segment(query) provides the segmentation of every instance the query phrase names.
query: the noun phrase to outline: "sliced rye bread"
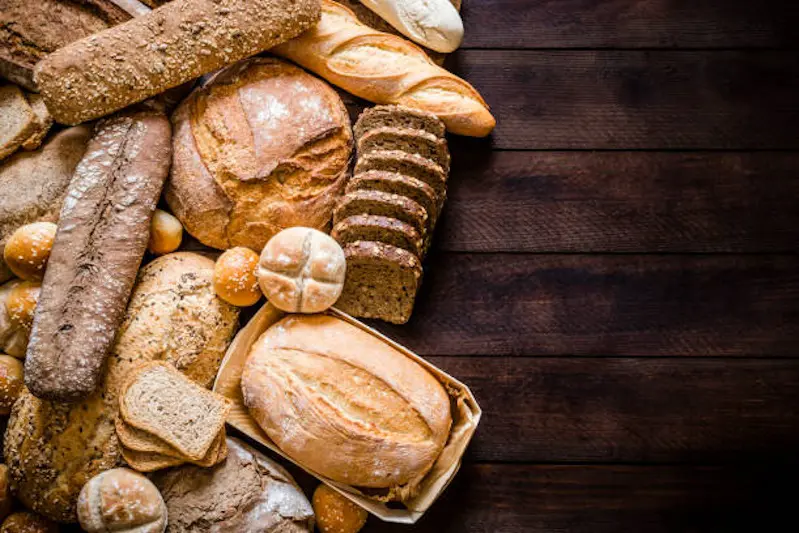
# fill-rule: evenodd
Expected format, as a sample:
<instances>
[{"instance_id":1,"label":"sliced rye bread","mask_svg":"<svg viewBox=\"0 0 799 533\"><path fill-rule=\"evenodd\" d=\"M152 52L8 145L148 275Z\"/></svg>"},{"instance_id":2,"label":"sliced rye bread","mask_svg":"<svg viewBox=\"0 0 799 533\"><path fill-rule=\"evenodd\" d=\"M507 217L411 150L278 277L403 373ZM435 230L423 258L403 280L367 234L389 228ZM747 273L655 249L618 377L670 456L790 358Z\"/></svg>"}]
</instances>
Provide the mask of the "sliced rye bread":
<instances>
[{"instance_id":1,"label":"sliced rye bread","mask_svg":"<svg viewBox=\"0 0 799 533\"><path fill-rule=\"evenodd\" d=\"M419 233L410 225L394 218L374 215L354 215L340 221L334 227L330 235L343 246L347 244L359 241L374 241L392 245L406 250L421 258L423 241Z\"/></svg>"},{"instance_id":2,"label":"sliced rye bread","mask_svg":"<svg viewBox=\"0 0 799 533\"><path fill-rule=\"evenodd\" d=\"M439 198L446 198L446 191L447 175L443 168L426 158L413 154L409 154L395 149L394 151L377 151L359 156L354 172L356 176L372 170L394 172L415 178L429 185L436 193Z\"/></svg>"},{"instance_id":3,"label":"sliced rye bread","mask_svg":"<svg viewBox=\"0 0 799 533\"><path fill-rule=\"evenodd\" d=\"M128 448L123 445L119 445L120 451L123 458L128 465L135 470L146 473L181 465L187 462L183 459L175 458L150 452L139 452Z\"/></svg>"},{"instance_id":4,"label":"sliced rye bread","mask_svg":"<svg viewBox=\"0 0 799 533\"><path fill-rule=\"evenodd\" d=\"M356 190L343 196L334 210L333 221L334 225L347 218L356 215L376 215L394 218L411 225L424 238L427 232L428 222L428 215L426 210L418 203L404 196L372 190Z\"/></svg>"},{"instance_id":5,"label":"sliced rye bread","mask_svg":"<svg viewBox=\"0 0 799 533\"><path fill-rule=\"evenodd\" d=\"M120 390L120 413L127 424L159 437L192 461L202 460L218 435L223 429L230 406L226 399L194 383L171 365L162 361L152 361L139 366L130 372Z\"/></svg>"},{"instance_id":6,"label":"sliced rye bread","mask_svg":"<svg viewBox=\"0 0 799 533\"><path fill-rule=\"evenodd\" d=\"M36 129L32 135L22 144L22 149L30 151L39 148L53 124L53 119L48 110L41 95L34 93L30 93L26 95L30 106L33 111L36 118Z\"/></svg>"},{"instance_id":7,"label":"sliced rye bread","mask_svg":"<svg viewBox=\"0 0 799 533\"><path fill-rule=\"evenodd\" d=\"M344 250L347 261L347 275L342 293L335 306L342 311L356 317L374 318L397 324L405 324L412 314L415 298L422 279L422 267L418 258L408 251L386 244L370 241L360 241L345 245Z\"/></svg>"},{"instance_id":8,"label":"sliced rye bread","mask_svg":"<svg viewBox=\"0 0 799 533\"><path fill-rule=\"evenodd\" d=\"M422 130L416 130L386 127L368 130L357 142L357 152L359 157L377 151L400 151L421 156L432 161L441 167L445 173L449 171L450 165L450 155L446 140L435 136Z\"/></svg>"},{"instance_id":9,"label":"sliced rye bread","mask_svg":"<svg viewBox=\"0 0 799 533\"><path fill-rule=\"evenodd\" d=\"M426 183L416 178L393 172L371 170L354 176L348 182L345 193L349 193L356 190L375 190L407 197L416 202L426 209L431 221L430 227L434 227L444 200L438 196L435 190Z\"/></svg>"},{"instance_id":10,"label":"sliced rye bread","mask_svg":"<svg viewBox=\"0 0 799 533\"><path fill-rule=\"evenodd\" d=\"M445 133L445 125L437 116L431 113L398 105L380 105L365 110L361 113L354 127L356 139L360 139L366 131L382 127L390 127L423 130L439 138L443 138Z\"/></svg>"},{"instance_id":11,"label":"sliced rye bread","mask_svg":"<svg viewBox=\"0 0 799 533\"><path fill-rule=\"evenodd\" d=\"M37 131L37 120L34 112L20 88L14 85L0 85L0 160L12 154Z\"/></svg>"},{"instance_id":12,"label":"sliced rye bread","mask_svg":"<svg viewBox=\"0 0 799 533\"><path fill-rule=\"evenodd\" d=\"M117 436L122 445L133 451L140 452L148 452L175 458L179 458L185 461L194 463L200 466L210 466L214 464L222 446L225 436L224 430L219 433L203 459L196 461L192 461L187 457L183 456L180 452L160 438L138 429L124 422L120 416L115 420L115 427Z\"/></svg>"}]
</instances>

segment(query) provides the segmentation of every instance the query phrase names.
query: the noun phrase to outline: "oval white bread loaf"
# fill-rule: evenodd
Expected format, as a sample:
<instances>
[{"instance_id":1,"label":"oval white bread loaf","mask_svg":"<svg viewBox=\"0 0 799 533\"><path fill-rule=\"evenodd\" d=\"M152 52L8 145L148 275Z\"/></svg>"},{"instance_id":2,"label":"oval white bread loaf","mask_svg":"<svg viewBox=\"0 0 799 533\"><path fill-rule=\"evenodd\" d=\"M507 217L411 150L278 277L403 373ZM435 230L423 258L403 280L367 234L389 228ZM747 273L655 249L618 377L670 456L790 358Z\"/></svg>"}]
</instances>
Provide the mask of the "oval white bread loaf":
<instances>
[{"instance_id":1,"label":"oval white bread loaf","mask_svg":"<svg viewBox=\"0 0 799 533\"><path fill-rule=\"evenodd\" d=\"M241 381L244 402L257 422L281 449L301 465L340 483L380 490L380 498L403 500L413 495L416 487L438 457L448 438L451 422L449 398L441 383L422 367L378 338L338 318L318 315L290 315L269 328L254 344L245 365Z\"/></svg>"},{"instance_id":2,"label":"oval white bread loaf","mask_svg":"<svg viewBox=\"0 0 799 533\"><path fill-rule=\"evenodd\" d=\"M438 116L452 133L477 137L487 136L497 123L479 93L467 82L435 64L424 51L404 38L375 30L359 21L353 12L332 0L322 0L322 18L315 27L299 36L272 49L273 53L288 58L357 96L379 104L400 104L430 112Z\"/></svg>"},{"instance_id":3,"label":"oval white bread loaf","mask_svg":"<svg viewBox=\"0 0 799 533\"><path fill-rule=\"evenodd\" d=\"M364 5L379 15L401 33L419 44L436 51L443 53L448 53L457 49L463 40L464 30L462 19L450 0L360 0Z\"/></svg>"}]
</instances>

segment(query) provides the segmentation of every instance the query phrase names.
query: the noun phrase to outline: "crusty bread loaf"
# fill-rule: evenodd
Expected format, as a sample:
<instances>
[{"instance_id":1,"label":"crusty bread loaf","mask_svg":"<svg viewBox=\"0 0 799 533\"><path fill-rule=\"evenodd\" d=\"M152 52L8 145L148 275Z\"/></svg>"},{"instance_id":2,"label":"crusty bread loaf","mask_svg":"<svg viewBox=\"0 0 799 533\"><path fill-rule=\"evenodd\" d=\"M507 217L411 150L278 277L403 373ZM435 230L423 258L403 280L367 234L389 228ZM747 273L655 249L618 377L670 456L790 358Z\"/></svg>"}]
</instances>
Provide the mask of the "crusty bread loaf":
<instances>
[{"instance_id":1,"label":"crusty bread loaf","mask_svg":"<svg viewBox=\"0 0 799 533\"><path fill-rule=\"evenodd\" d=\"M118 465L122 460L114 425L118 412L118 389L129 370L142 361L155 360L169 361L199 384L210 386L236 329L238 310L215 296L212 286L213 260L196 254L180 252L159 257L142 269L108 363L103 386L87 399L74 404L43 401L25 391L15 405L6 434L5 455L11 474L13 489L24 504L57 521L72 522L77 520L75 507L80 489L94 475Z\"/></svg>"},{"instance_id":2,"label":"crusty bread loaf","mask_svg":"<svg viewBox=\"0 0 799 533\"><path fill-rule=\"evenodd\" d=\"M99 474L88 481L81 491L78 502L78 515L81 526L87 533L163 533L167 525L167 509L159 491L145 476L125 468L117 468Z\"/></svg>"},{"instance_id":3,"label":"crusty bread loaf","mask_svg":"<svg viewBox=\"0 0 799 533\"><path fill-rule=\"evenodd\" d=\"M69 184L76 166L83 156L92 131L91 127L79 126L62 131L55 135L41 148L33 152L21 152L14 155L0 166L0 210L0 248L4 247L7 239L16 229L25 224L38 221L56 222ZM0 256L0 284L11 277L11 272L7 267L4 260Z\"/></svg>"},{"instance_id":4,"label":"crusty bread loaf","mask_svg":"<svg viewBox=\"0 0 799 533\"><path fill-rule=\"evenodd\" d=\"M270 327L253 345L244 368L241 382L244 401L253 417L280 449L300 464L335 481L351 485L385 490L384 496L410 494L438 457L448 437L451 421L449 398L441 383L422 367L383 341L355 326L333 316L317 315L290 315Z\"/></svg>"},{"instance_id":5,"label":"crusty bread loaf","mask_svg":"<svg viewBox=\"0 0 799 533\"><path fill-rule=\"evenodd\" d=\"M52 114L59 122L74 124L101 117L227 65L258 53L295 36L309 28L319 17L319 0L174 0L168 4L142 16L71 44L49 55L36 65L34 79Z\"/></svg>"},{"instance_id":6,"label":"crusty bread loaf","mask_svg":"<svg viewBox=\"0 0 799 533\"><path fill-rule=\"evenodd\" d=\"M100 122L83 159L77 168L59 219L58 230L43 281L43 293L38 305L26 359L26 386L37 397L60 401L76 401L91 394L101 382L103 365L116 335L149 238L149 222L170 167L170 125L164 114L147 111L130 111Z\"/></svg>"},{"instance_id":7,"label":"crusty bread loaf","mask_svg":"<svg viewBox=\"0 0 799 533\"><path fill-rule=\"evenodd\" d=\"M444 121L449 131L456 134L482 137L488 135L495 127L495 120L479 93L465 81L438 66L417 46L400 37L375 30L360 22L349 9L331 0L322 0L322 17L318 25L294 39L275 47L272 52L296 62L355 95L379 104L399 104L432 112Z\"/></svg>"},{"instance_id":8,"label":"crusty bread loaf","mask_svg":"<svg viewBox=\"0 0 799 533\"><path fill-rule=\"evenodd\" d=\"M329 226L332 210L346 183L353 144L349 117L340 97L329 85L293 65L275 58L254 58L225 70L191 95L174 113L174 163L166 191L167 201L188 232L204 244L219 249L242 245L259 252L273 235L286 227L303 226L326 230Z\"/></svg>"},{"instance_id":9,"label":"crusty bread loaf","mask_svg":"<svg viewBox=\"0 0 799 533\"><path fill-rule=\"evenodd\" d=\"M152 478L165 499L169 515L168 533L247 532L273 531L283 533L313 532L314 514L310 504L292 477L280 466L255 449L240 440L227 438L228 456L226 461L212 468L204 468L188 465L156 473Z\"/></svg>"}]
</instances>

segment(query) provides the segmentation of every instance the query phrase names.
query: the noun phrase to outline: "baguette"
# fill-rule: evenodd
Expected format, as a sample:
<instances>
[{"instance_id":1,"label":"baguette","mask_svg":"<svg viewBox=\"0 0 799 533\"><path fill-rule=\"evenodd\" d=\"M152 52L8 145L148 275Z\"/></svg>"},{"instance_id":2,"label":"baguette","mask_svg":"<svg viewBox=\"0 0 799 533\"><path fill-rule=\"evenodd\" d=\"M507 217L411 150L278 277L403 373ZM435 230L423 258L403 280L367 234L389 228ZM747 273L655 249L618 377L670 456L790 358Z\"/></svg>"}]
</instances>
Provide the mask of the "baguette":
<instances>
[{"instance_id":1,"label":"baguette","mask_svg":"<svg viewBox=\"0 0 799 533\"><path fill-rule=\"evenodd\" d=\"M145 111L121 114L99 124L83 159L77 167L61 212L58 229L44 278L42 292L36 312L27 355L25 376L28 389L39 398L62 401L77 401L91 394L100 383L104 363L121 322L149 236L149 222L168 172L170 163L170 126L165 114Z\"/></svg>"},{"instance_id":2,"label":"baguette","mask_svg":"<svg viewBox=\"0 0 799 533\"><path fill-rule=\"evenodd\" d=\"M319 19L319 1L315 0L176 0L133 20L73 43L47 56L34 68L34 79L55 119L61 123L74 124L98 118L182 84L197 77L260 52L295 36L307 29Z\"/></svg>"},{"instance_id":3,"label":"baguette","mask_svg":"<svg viewBox=\"0 0 799 533\"><path fill-rule=\"evenodd\" d=\"M322 16L318 25L298 37L273 48L271 52L289 59L314 72L334 84L361 98L380 104L400 104L430 112L438 116L452 133L477 137L487 136L497 123L479 93L467 82L438 66L417 46L400 37L375 30L359 21L353 12L332 0L322 0Z\"/></svg>"}]
</instances>

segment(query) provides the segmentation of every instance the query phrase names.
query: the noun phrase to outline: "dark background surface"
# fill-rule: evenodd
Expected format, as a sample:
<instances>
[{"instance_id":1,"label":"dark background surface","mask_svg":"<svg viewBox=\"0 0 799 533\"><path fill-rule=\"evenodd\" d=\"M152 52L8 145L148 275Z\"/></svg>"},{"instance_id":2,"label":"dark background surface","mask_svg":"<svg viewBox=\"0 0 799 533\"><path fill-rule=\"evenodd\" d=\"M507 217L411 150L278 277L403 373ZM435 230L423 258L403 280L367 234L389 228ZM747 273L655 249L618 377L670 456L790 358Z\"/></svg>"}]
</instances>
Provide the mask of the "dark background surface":
<instances>
[{"instance_id":1,"label":"dark background surface","mask_svg":"<svg viewBox=\"0 0 799 533\"><path fill-rule=\"evenodd\" d=\"M675 532L780 531L793 529L799 469L799 261L799 4L788 0L465 0L463 10L467 37L462 50L450 57L447 65L474 84L492 107L499 124L490 140L451 139L453 166L449 199L414 317L408 326L379 328L471 386L485 413L459 476L415 527L386 525L371 517L367 531L472 532Z\"/></svg>"}]
</instances>

